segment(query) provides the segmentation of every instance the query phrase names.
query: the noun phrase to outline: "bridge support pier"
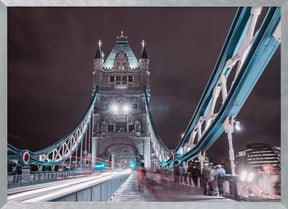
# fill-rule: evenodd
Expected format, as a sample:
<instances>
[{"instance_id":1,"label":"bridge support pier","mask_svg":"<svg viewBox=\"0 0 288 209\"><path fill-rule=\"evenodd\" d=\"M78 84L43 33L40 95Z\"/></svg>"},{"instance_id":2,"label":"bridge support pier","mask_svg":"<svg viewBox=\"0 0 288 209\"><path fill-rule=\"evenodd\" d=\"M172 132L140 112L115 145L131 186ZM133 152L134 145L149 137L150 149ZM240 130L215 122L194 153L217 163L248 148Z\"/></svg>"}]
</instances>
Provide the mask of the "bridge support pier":
<instances>
[{"instance_id":1,"label":"bridge support pier","mask_svg":"<svg viewBox=\"0 0 288 209\"><path fill-rule=\"evenodd\" d=\"M147 138L144 143L144 162L145 168L151 168L151 156L150 156L151 154L150 145L151 147L150 142L150 138Z\"/></svg>"},{"instance_id":2,"label":"bridge support pier","mask_svg":"<svg viewBox=\"0 0 288 209\"><path fill-rule=\"evenodd\" d=\"M116 156L114 152L113 152L111 156L111 169L114 169L115 167Z\"/></svg>"},{"instance_id":3,"label":"bridge support pier","mask_svg":"<svg viewBox=\"0 0 288 209\"><path fill-rule=\"evenodd\" d=\"M96 145L97 147L96 142L96 138L94 137L92 137L92 161L91 165L92 169L94 168L96 164L95 165L96 160L95 162L96 158Z\"/></svg>"},{"instance_id":4,"label":"bridge support pier","mask_svg":"<svg viewBox=\"0 0 288 209\"><path fill-rule=\"evenodd\" d=\"M205 159L205 154L206 156L205 151L202 151L204 152L200 152L198 155L198 157L200 164L200 169L202 175L203 172L204 165Z\"/></svg>"},{"instance_id":5,"label":"bridge support pier","mask_svg":"<svg viewBox=\"0 0 288 209\"><path fill-rule=\"evenodd\" d=\"M232 117L231 119L227 117L223 124L225 131L226 134L227 132L229 147L229 155L231 167L231 174L234 175L236 174L235 169L235 159L233 145L232 138L233 140L232 134L234 130L234 120Z\"/></svg>"}]
</instances>

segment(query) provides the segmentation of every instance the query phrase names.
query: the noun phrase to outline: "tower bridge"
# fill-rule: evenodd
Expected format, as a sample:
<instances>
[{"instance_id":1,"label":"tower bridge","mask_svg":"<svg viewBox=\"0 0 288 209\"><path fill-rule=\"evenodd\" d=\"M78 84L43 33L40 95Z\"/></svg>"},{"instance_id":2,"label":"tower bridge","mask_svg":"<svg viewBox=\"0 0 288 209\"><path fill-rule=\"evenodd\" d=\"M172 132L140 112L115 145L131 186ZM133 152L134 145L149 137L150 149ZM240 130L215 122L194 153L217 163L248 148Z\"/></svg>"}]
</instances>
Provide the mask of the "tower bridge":
<instances>
[{"instance_id":1,"label":"tower bridge","mask_svg":"<svg viewBox=\"0 0 288 209\"><path fill-rule=\"evenodd\" d=\"M146 123L146 113L143 92L145 85L150 91L149 80L150 73L149 70L149 60L143 43L142 48L142 52L138 62L138 60L129 46L127 36L125 36L121 30L121 35L117 37L116 43L108 56L105 60L101 49L102 41L98 43L99 47L94 58L93 83L93 91L98 85L98 97L95 105L93 117L94 121L94 130L92 138L92 157L100 157L118 162L125 160L138 164L139 166L142 160L146 167L150 168L150 144L149 131ZM93 160L92 167L95 164Z\"/></svg>"},{"instance_id":2,"label":"tower bridge","mask_svg":"<svg viewBox=\"0 0 288 209\"><path fill-rule=\"evenodd\" d=\"M11 201L37 200L42 201L67 200L80 201L81 194L80 190L91 196L90 201L106 201L127 178L131 180L131 171L117 169L145 167L147 169L159 169L165 182L175 181L181 185L199 187L197 182L192 183L186 170L181 176L174 176L173 170L174 166L187 165L187 162L195 158L199 159L202 172L204 164L206 152L224 131L227 134L231 167L231 176L226 178L227 182L227 197L239 198L237 191L237 175L235 171L234 154L232 136L237 115L281 41L280 14L280 7L270 7L260 27L256 29L256 24L262 8L254 7L240 7L237 12L211 76L195 111L178 146L173 150L168 149L159 136L154 125L149 105L150 96L150 71L149 64L150 60L143 40L141 53L138 59L129 45L127 36L122 32L117 38L114 46L107 58L104 57L102 42L98 41L98 48L94 57L92 98L87 110L74 130L56 143L39 151L20 150L13 146L8 144L8 161L16 163L22 172L19 184L32 183L41 183L41 179L47 180L45 186L32 186L27 190L43 191L43 198L37 198L30 192L21 198L20 193L25 193L20 189L10 189ZM31 182L30 165L37 165L40 172L47 165L54 172L51 178L44 178L39 174L34 174ZM53 181L63 180L63 189L70 188L65 197L58 194L53 196L56 190ZM105 197L96 199L93 195L99 195L96 191L100 190L99 184L104 185L107 189ZM8 178L8 183L17 181L11 174ZM97 180L98 184L90 184L90 179ZM159 175L150 171L150 177ZM71 170L64 173L65 168ZM51 188L44 191L43 187ZM222 103L218 108L216 103ZM229 87L226 82L232 83ZM98 175L101 168L102 173ZM72 176L74 180L69 180Z\"/></svg>"}]
</instances>

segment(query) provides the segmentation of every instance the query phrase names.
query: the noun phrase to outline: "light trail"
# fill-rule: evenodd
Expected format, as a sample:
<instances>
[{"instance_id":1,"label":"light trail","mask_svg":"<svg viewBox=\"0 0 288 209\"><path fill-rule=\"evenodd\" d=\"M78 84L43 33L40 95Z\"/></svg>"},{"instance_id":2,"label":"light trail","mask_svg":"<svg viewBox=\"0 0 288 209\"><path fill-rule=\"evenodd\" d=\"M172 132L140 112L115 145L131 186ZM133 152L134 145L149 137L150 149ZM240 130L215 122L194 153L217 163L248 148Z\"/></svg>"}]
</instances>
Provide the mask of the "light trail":
<instances>
[{"instance_id":1,"label":"light trail","mask_svg":"<svg viewBox=\"0 0 288 209\"><path fill-rule=\"evenodd\" d=\"M8 189L8 193L7 202L40 202L52 200L57 198L71 194L77 191L85 189L98 184L107 180L115 178L120 176L127 175L131 173L131 169L127 169L121 171L105 172L98 175L97 176L93 175L87 177L77 178L72 179L49 183L44 186L42 185L30 188L11 192L10 193Z\"/></svg>"}]
</instances>

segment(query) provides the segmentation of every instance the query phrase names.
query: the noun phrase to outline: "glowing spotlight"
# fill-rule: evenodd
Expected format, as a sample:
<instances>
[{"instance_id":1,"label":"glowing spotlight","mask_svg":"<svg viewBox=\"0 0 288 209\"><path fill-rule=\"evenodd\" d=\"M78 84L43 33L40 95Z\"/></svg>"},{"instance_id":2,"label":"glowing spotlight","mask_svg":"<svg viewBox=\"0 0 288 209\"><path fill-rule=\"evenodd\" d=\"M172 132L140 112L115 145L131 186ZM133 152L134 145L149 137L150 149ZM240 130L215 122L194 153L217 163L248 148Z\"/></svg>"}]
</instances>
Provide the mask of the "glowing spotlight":
<instances>
[{"instance_id":1,"label":"glowing spotlight","mask_svg":"<svg viewBox=\"0 0 288 209\"><path fill-rule=\"evenodd\" d=\"M250 182L252 182L254 178L254 173L250 172L248 175L247 181Z\"/></svg>"},{"instance_id":2,"label":"glowing spotlight","mask_svg":"<svg viewBox=\"0 0 288 209\"><path fill-rule=\"evenodd\" d=\"M240 179L241 181L245 181L247 176L247 171L242 171L241 176L240 174Z\"/></svg>"},{"instance_id":3,"label":"glowing spotlight","mask_svg":"<svg viewBox=\"0 0 288 209\"><path fill-rule=\"evenodd\" d=\"M125 104L122 109L125 114L126 112L126 114L130 112L131 109L129 105Z\"/></svg>"},{"instance_id":4,"label":"glowing spotlight","mask_svg":"<svg viewBox=\"0 0 288 209\"><path fill-rule=\"evenodd\" d=\"M235 124L235 128L238 132L239 131L241 130L240 121L236 121Z\"/></svg>"},{"instance_id":5,"label":"glowing spotlight","mask_svg":"<svg viewBox=\"0 0 288 209\"><path fill-rule=\"evenodd\" d=\"M110 108L111 109L114 114L115 112L115 114L119 112L119 106L116 104L112 104Z\"/></svg>"}]
</instances>

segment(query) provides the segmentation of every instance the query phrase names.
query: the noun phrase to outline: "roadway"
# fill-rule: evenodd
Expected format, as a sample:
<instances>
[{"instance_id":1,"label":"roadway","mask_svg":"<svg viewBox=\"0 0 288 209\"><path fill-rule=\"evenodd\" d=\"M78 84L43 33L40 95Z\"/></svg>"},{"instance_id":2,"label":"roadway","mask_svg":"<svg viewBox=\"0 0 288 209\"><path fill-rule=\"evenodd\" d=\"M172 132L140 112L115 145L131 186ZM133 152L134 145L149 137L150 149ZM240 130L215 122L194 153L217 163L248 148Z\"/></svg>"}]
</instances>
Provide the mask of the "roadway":
<instances>
[{"instance_id":1,"label":"roadway","mask_svg":"<svg viewBox=\"0 0 288 209\"><path fill-rule=\"evenodd\" d=\"M72 193L92 186L116 177L129 174L132 170L124 170L120 171L112 171L100 173L91 174L83 177L67 179L58 181L40 184L21 187L14 188L12 189L8 189L7 200L9 202L41 202L48 201L59 198Z\"/></svg>"}]
</instances>

